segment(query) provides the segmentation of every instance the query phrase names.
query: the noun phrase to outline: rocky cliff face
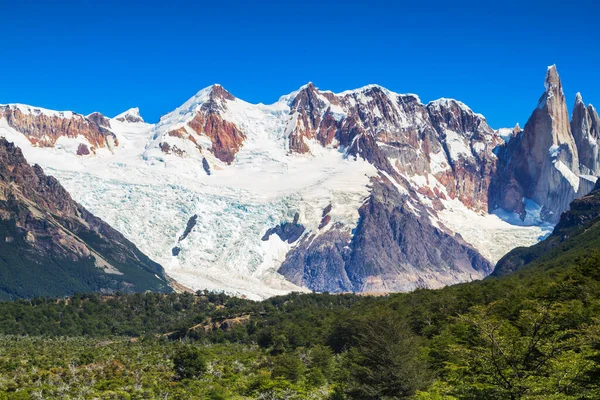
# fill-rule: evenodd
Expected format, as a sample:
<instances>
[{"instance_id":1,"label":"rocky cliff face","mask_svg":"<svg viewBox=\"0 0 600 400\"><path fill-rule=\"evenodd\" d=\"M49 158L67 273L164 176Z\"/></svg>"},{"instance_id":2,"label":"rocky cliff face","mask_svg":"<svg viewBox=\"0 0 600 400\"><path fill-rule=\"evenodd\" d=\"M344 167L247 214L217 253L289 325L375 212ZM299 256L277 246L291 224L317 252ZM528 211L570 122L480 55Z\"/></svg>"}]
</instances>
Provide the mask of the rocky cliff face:
<instances>
[{"instance_id":1,"label":"rocky cliff face","mask_svg":"<svg viewBox=\"0 0 600 400\"><path fill-rule=\"evenodd\" d=\"M149 290L170 291L167 279L161 266L151 261L119 233L73 200L55 178L45 175L39 166L29 166L19 148L0 137L0 297L63 296L79 291L97 291L108 292L119 290L128 292Z\"/></svg>"},{"instance_id":2,"label":"rocky cliff face","mask_svg":"<svg viewBox=\"0 0 600 400\"><path fill-rule=\"evenodd\" d=\"M455 100L443 99L424 105L416 95L397 95L377 86L371 86L360 90L336 95L330 92L320 92L310 84L300 90L292 102L292 116L288 124L290 151L309 152L311 141L316 138L318 143L324 146L340 147L349 153L361 156L392 176L398 174L408 177L416 176L425 177L430 175L443 184L450 198L457 198L470 208L487 211L490 178L496 171L497 158L493 152L494 148L503 142L499 135L487 125L484 117L475 113L463 104Z\"/></svg>"},{"instance_id":3,"label":"rocky cliff face","mask_svg":"<svg viewBox=\"0 0 600 400\"><path fill-rule=\"evenodd\" d=\"M202 155L204 150L208 150L220 161L227 164L231 164L244 141L246 136L236 124L226 120L224 116L228 110L228 103L236 99L220 85L214 85L200 93L185 104L173 114L176 121L174 123L168 118L160 123L157 130L163 133L159 145L163 152L176 154L181 157L186 157L198 152ZM173 143L170 138L176 138L180 140Z\"/></svg>"},{"instance_id":4,"label":"rocky cliff face","mask_svg":"<svg viewBox=\"0 0 600 400\"><path fill-rule=\"evenodd\" d=\"M417 203L414 194L400 194L390 180L384 179L373 179L373 187L368 201L359 209L360 217L358 225L351 234L341 226L335 226L324 232L314 232L306 236L290 251L279 272L294 283L316 291L343 292L400 292L413 290L417 288L436 288L450 284L482 278L491 272L493 266L460 237L442 226L434 226L426 208Z\"/></svg>"},{"instance_id":5,"label":"rocky cliff face","mask_svg":"<svg viewBox=\"0 0 600 400\"><path fill-rule=\"evenodd\" d=\"M17 105L0 106L0 118L4 117L9 126L26 136L33 145L44 147L54 147L60 138L68 138L78 140L92 152L99 148L107 147L111 148L118 145L116 135L109 130L110 124L108 119L98 113L94 113L87 117L70 112L55 112L33 107Z\"/></svg>"},{"instance_id":6,"label":"rocky cliff face","mask_svg":"<svg viewBox=\"0 0 600 400\"><path fill-rule=\"evenodd\" d=\"M588 127L587 115L580 115L582 110L578 110L573 126L577 131L574 138L569 121L566 102L561 83L555 66L550 66L545 81L545 90L524 129L499 152L500 163L491 192L492 201L491 208L499 207L522 214L525 212L523 200L527 198L542 206L542 215L545 220L553 222L557 221L562 211L566 210L572 200L589 192L593 187L595 179L580 178L581 170L591 171L590 167L581 167L579 154L580 148L584 154L585 162L589 164L590 160L589 152L582 145L584 132Z\"/></svg>"},{"instance_id":7,"label":"rocky cliff face","mask_svg":"<svg viewBox=\"0 0 600 400\"><path fill-rule=\"evenodd\" d=\"M578 150L580 165L581 174L600 175L599 143L600 139L600 119L596 110L592 105L586 107L579 92L576 97L571 124L571 130Z\"/></svg>"}]
</instances>

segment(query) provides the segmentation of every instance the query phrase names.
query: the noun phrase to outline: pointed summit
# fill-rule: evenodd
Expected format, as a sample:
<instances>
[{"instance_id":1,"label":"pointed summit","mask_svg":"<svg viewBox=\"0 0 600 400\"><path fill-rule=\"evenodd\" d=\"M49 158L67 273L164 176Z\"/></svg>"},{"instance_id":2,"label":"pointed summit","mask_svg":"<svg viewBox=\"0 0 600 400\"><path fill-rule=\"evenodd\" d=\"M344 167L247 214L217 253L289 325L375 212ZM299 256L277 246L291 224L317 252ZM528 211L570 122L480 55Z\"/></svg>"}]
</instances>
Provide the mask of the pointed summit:
<instances>
[{"instance_id":1,"label":"pointed summit","mask_svg":"<svg viewBox=\"0 0 600 400\"><path fill-rule=\"evenodd\" d=\"M114 119L121 122L136 123L143 123L144 121L140 114L139 108L137 107L133 107L135 108L131 108L124 112L114 117Z\"/></svg>"},{"instance_id":2,"label":"pointed summit","mask_svg":"<svg viewBox=\"0 0 600 400\"><path fill-rule=\"evenodd\" d=\"M185 102L180 108L189 108L192 106L202 104L211 101L235 100L235 98L232 94L227 91L222 85L218 84L214 84L200 90L192 97Z\"/></svg>"},{"instance_id":3,"label":"pointed summit","mask_svg":"<svg viewBox=\"0 0 600 400\"><path fill-rule=\"evenodd\" d=\"M592 175L600 174L600 156L598 138L598 130L600 123L598 115L592 105L586 107L579 92L577 93L572 115L571 126L571 130L577 146L581 171L585 174Z\"/></svg>"},{"instance_id":4,"label":"pointed summit","mask_svg":"<svg viewBox=\"0 0 600 400\"><path fill-rule=\"evenodd\" d=\"M538 105L528 120L520 137L508 151L506 173L503 177L505 186L498 191L501 197L499 206L514 212L520 204L515 205L514 199L528 198L542 206L544 219L555 223L560 215L568 206L571 201L587 189L583 185L580 191L580 165L576 140L572 134L566 102L556 65L549 66L545 78L545 90L539 100Z\"/></svg>"},{"instance_id":5,"label":"pointed summit","mask_svg":"<svg viewBox=\"0 0 600 400\"><path fill-rule=\"evenodd\" d=\"M219 99L220 100L235 100L235 97L222 86L223 85L217 84L213 84L210 88L210 99L213 100Z\"/></svg>"},{"instance_id":6,"label":"pointed summit","mask_svg":"<svg viewBox=\"0 0 600 400\"><path fill-rule=\"evenodd\" d=\"M554 87L558 87L562 90L560 79L557 70L556 66L555 64L548 67L545 81L545 85L546 91L550 90Z\"/></svg>"},{"instance_id":7,"label":"pointed summit","mask_svg":"<svg viewBox=\"0 0 600 400\"><path fill-rule=\"evenodd\" d=\"M512 132L513 136L517 136L518 134L522 132L522 130L518 122L517 122Z\"/></svg>"}]
</instances>

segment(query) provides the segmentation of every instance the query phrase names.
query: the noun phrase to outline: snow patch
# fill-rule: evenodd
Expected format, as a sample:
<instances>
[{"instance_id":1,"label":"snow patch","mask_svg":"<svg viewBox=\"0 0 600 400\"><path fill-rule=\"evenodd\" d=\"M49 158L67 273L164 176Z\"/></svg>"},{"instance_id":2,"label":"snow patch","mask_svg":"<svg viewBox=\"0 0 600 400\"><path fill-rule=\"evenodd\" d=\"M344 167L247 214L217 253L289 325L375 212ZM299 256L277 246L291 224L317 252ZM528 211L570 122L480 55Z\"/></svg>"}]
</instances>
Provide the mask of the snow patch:
<instances>
[{"instance_id":1,"label":"snow patch","mask_svg":"<svg viewBox=\"0 0 600 400\"><path fill-rule=\"evenodd\" d=\"M554 166L571 185L575 193L577 193L579 189L579 177L574 173L562 162L562 161L558 160L554 162Z\"/></svg>"},{"instance_id":2,"label":"snow patch","mask_svg":"<svg viewBox=\"0 0 600 400\"><path fill-rule=\"evenodd\" d=\"M458 200L443 200L444 210L438 212L439 218L444 225L461 235L463 239L475 247L482 255L493 263L495 263L518 244L520 246L530 246L545 238L554 228L550 225L541 225L527 226L514 224L502 218L497 214L491 214L479 213L469 209Z\"/></svg>"},{"instance_id":3,"label":"snow patch","mask_svg":"<svg viewBox=\"0 0 600 400\"><path fill-rule=\"evenodd\" d=\"M451 130L444 130L446 136L445 141L447 146L449 154L451 160L457 160L461 158L468 158L472 157L471 152L463 137L457 133Z\"/></svg>"}]
</instances>

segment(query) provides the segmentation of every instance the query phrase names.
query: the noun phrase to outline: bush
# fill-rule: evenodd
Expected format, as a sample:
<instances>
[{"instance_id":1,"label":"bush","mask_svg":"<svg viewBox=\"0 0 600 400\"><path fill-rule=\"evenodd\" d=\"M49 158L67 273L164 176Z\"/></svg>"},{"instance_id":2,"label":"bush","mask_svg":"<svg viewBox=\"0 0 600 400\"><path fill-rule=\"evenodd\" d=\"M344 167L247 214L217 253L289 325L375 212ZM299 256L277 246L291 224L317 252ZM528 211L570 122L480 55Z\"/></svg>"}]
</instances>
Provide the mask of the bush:
<instances>
[{"instance_id":1,"label":"bush","mask_svg":"<svg viewBox=\"0 0 600 400\"><path fill-rule=\"evenodd\" d=\"M281 377L291 382L297 382L302 376L305 370L305 366L301 360L297 356L293 354L286 353L278 356L274 360L272 373L273 377Z\"/></svg>"}]
</instances>

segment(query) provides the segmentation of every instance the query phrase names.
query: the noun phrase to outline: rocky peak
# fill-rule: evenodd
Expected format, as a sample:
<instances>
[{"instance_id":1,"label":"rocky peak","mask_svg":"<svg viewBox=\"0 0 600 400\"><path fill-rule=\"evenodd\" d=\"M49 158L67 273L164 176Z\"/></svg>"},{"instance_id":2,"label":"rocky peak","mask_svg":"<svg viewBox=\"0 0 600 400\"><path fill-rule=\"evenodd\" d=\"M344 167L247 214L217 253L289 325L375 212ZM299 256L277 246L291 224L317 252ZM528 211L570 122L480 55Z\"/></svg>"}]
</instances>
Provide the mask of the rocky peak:
<instances>
[{"instance_id":1,"label":"rocky peak","mask_svg":"<svg viewBox=\"0 0 600 400\"><path fill-rule=\"evenodd\" d=\"M596 139L600 139L600 119L599 115L597 111L591 103L587 108L591 123L591 130L592 136L596 138Z\"/></svg>"},{"instance_id":2,"label":"rocky peak","mask_svg":"<svg viewBox=\"0 0 600 400\"><path fill-rule=\"evenodd\" d=\"M212 84L211 89L210 96L211 100L235 100L235 97L222 86L219 84Z\"/></svg>"},{"instance_id":3,"label":"rocky peak","mask_svg":"<svg viewBox=\"0 0 600 400\"><path fill-rule=\"evenodd\" d=\"M102 115L101 113L97 112L93 112L87 116L87 120L88 119L93 122L102 127L106 128L110 128L110 123L109 119Z\"/></svg>"},{"instance_id":4,"label":"rocky peak","mask_svg":"<svg viewBox=\"0 0 600 400\"><path fill-rule=\"evenodd\" d=\"M290 152L303 153L308 153L310 150L305 139L311 139L316 136L319 130L324 114L329 102L326 97L321 94L311 81L299 89L290 104L290 110L291 116L288 125L288 147Z\"/></svg>"},{"instance_id":5,"label":"rocky peak","mask_svg":"<svg viewBox=\"0 0 600 400\"><path fill-rule=\"evenodd\" d=\"M545 86L546 92L557 91L562 93L562 86L557 70L555 63L554 65L548 66L547 71L545 82Z\"/></svg>"},{"instance_id":6,"label":"rocky peak","mask_svg":"<svg viewBox=\"0 0 600 400\"><path fill-rule=\"evenodd\" d=\"M577 93L571 121L571 129L578 151L581 172L585 174L598 175L600 172L598 124L598 115L592 106L586 107L583 101L581 94Z\"/></svg>"},{"instance_id":7,"label":"rocky peak","mask_svg":"<svg viewBox=\"0 0 600 400\"><path fill-rule=\"evenodd\" d=\"M195 156L204 161L203 150L211 151L220 161L230 164L234 159L246 137L244 133L237 125L227 119L228 103L238 100L220 85L215 84L201 90L174 111L162 117L154 129L156 133L155 139L157 147L164 153L177 155L182 157L187 156ZM205 147L198 141L202 136L210 139L211 145Z\"/></svg>"},{"instance_id":8,"label":"rocky peak","mask_svg":"<svg viewBox=\"0 0 600 400\"><path fill-rule=\"evenodd\" d=\"M566 149L559 154L560 160L568 166L570 170L576 173L578 172L578 161L577 150L570 130L569 121L569 115L565 97L560 79L555 65L551 65L548 69L545 81L545 92L540 99L538 106L540 111L538 115L534 113L528 122L536 123L538 119L545 119L550 118L549 124L547 132L551 134L551 145L562 146ZM544 132L540 132L540 136L544 136Z\"/></svg>"},{"instance_id":9,"label":"rocky peak","mask_svg":"<svg viewBox=\"0 0 600 400\"><path fill-rule=\"evenodd\" d=\"M133 108L129 109L128 110L114 117L114 119L120 122L137 123L143 123L144 121L140 114L140 111L138 107Z\"/></svg>"},{"instance_id":10,"label":"rocky peak","mask_svg":"<svg viewBox=\"0 0 600 400\"><path fill-rule=\"evenodd\" d=\"M501 164L496 177L500 183L493 185L491 196L500 199L491 205L492 210L495 204L509 211L523 212L522 199L527 197L542 206L544 218L555 223L561 214L568 206L571 201L587 189L587 184L580 185L580 170L578 146L572 132L565 98L556 66L548 67L545 82L545 90L518 140L511 141L501 156Z\"/></svg>"},{"instance_id":11,"label":"rocky peak","mask_svg":"<svg viewBox=\"0 0 600 400\"><path fill-rule=\"evenodd\" d=\"M222 86L218 84L214 84L208 88L208 97L201 106L201 110L208 112L218 112L223 111L227 109L227 101L231 101L235 100L235 97L225 90Z\"/></svg>"},{"instance_id":12,"label":"rocky peak","mask_svg":"<svg viewBox=\"0 0 600 400\"><path fill-rule=\"evenodd\" d=\"M233 162L235 155L239 150L246 137L244 133L233 123L224 119L223 114L227 109L227 103L236 99L220 85L215 84L200 91L175 111L162 118L157 129L162 130L164 125L168 130L163 134L167 137L173 137L189 141L195 147L195 151L202 151L194 135L209 137L212 145L209 150L220 160L228 164ZM166 142L161 142L159 146L163 152L169 153L172 148L174 153L183 156L187 151L179 149L179 145L171 146Z\"/></svg>"},{"instance_id":13,"label":"rocky peak","mask_svg":"<svg viewBox=\"0 0 600 400\"><path fill-rule=\"evenodd\" d=\"M218 84L214 84L199 91L182 105L170 113L161 118L159 125L170 125L182 122L194 116L198 111L211 112L219 112L226 109L226 102L235 100L235 97Z\"/></svg>"},{"instance_id":14,"label":"rocky peak","mask_svg":"<svg viewBox=\"0 0 600 400\"><path fill-rule=\"evenodd\" d=\"M522 132L522 130L519 124L520 123L516 123L515 127L514 127L512 132L513 136L513 137L518 135L518 134Z\"/></svg>"},{"instance_id":15,"label":"rocky peak","mask_svg":"<svg viewBox=\"0 0 600 400\"><path fill-rule=\"evenodd\" d=\"M324 105L323 101L318 98L319 91L312 82L310 82L300 88L295 95L292 100L290 106L291 109L305 109L313 107L318 103L322 108Z\"/></svg>"},{"instance_id":16,"label":"rocky peak","mask_svg":"<svg viewBox=\"0 0 600 400\"><path fill-rule=\"evenodd\" d=\"M442 98L429 103L427 106L431 120L439 124L443 124L446 128L457 132L472 133L477 132L481 126L486 134L493 135L493 131L488 125L483 115L475 113L467 106L463 103L453 99L448 99Z\"/></svg>"}]
</instances>

